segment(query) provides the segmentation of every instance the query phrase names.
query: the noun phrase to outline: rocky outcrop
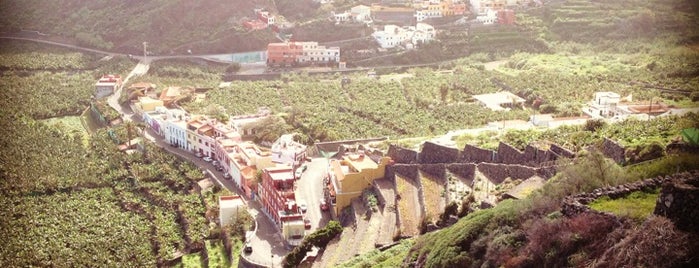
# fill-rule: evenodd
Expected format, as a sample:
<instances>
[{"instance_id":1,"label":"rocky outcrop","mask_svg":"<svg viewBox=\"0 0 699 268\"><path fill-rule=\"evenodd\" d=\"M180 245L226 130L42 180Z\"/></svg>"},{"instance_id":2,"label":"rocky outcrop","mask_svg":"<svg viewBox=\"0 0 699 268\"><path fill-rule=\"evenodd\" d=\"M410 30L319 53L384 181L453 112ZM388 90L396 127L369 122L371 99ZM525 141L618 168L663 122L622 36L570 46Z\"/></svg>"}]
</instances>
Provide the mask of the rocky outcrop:
<instances>
[{"instance_id":1,"label":"rocky outcrop","mask_svg":"<svg viewBox=\"0 0 699 268\"><path fill-rule=\"evenodd\" d=\"M693 174L689 173L681 174L674 179L665 181L662 185L661 194L657 201L654 214L666 217L673 221L678 229L691 232L699 232L699 171Z\"/></svg>"}]
</instances>

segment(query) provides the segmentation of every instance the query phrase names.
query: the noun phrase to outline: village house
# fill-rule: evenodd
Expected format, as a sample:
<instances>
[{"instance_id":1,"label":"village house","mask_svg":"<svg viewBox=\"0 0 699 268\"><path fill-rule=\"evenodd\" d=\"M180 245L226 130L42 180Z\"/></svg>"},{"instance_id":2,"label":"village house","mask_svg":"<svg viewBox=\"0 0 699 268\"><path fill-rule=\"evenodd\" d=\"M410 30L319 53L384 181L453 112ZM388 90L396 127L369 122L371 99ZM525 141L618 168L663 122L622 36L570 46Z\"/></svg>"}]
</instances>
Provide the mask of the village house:
<instances>
[{"instance_id":1,"label":"village house","mask_svg":"<svg viewBox=\"0 0 699 268\"><path fill-rule=\"evenodd\" d=\"M483 12L478 14L476 18L477 21L485 25L487 25L494 24L498 19L497 15L497 11L487 8L482 10L484 11Z\"/></svg>"},{"instance_id":2,"label":"village house","mask_svg":"<svg viewBox=\"0 0 699 268\"><path fill-rule=\"evenodd\" d=\"M305 232L303 216L299 210L294 191L295 183L292 168L288 166L270 167L262 170L262 184L259 190L262 201L265 214L272 220L281 231L283 237L287 243L293 246L299 245L303 238Z\"/></svg>"},{"instance_id":3,"label":"village house","mask_svg":"<svg viewBox=\"0 0 699 268\"><path fill-rule=\"evenodd\" d=\"M416 26L402 27L395 25L385 25L383 31L375 31L372 35L382 48L392 48L397 46L404 45L409 48L413 46L433 41L436 34L435 30L431 25L423 23L417 23Z\"/></svg>"},{"instance_id":4,"label":"village house","mask_svg":"<svg viewBox=\"0 0 699 268\"><path fill-rule=\"evenodd\" d=\"M96 99L100 99L112 94L112 93L116 91L121 84L122 83L121 76L117 75L103 75L97 82L95 85L95 89L94 98Z\"/></svg>"},{"instance_id":5,"label":"village house","mask_svg":"<svg viewBox=\"0 0 699 268\"><path fill-rule=\"evenodd\" d=\"M220 226L223 227L231 224L235 222L239 213L240 212L247 209L245 204L241 197L236 195L237 196L219 196L219 212Z\"/></svg>"},{"instance_id":6,"label":"village house","mask_svg":"<svg viewBox=\"0 0 699 268\"><path fill-rule=\"evenodd\" d=\"M229 125L235 129L243 138L250 137L256 134L258 130L257 127L257 123L270 116L272 112L266 107L259 107L256 114L241 115L233 116L229 116Z\"/></svg>"},{"instance_id":7,"label":"village house","mask_svg":"<svg viewBox=\"0 0 699 268\"><path fill-rule=\"evenodd\" d=\"M486 107L494 111L504 111L508 110L512 107L520 105L526 101L524 99L514 94L505 91L501 91L501 92L485 94L477 95L472 96Z\"/></svg>"},{"instance_id":8,"label":"village house","mask_svg":"<svg viewBox=\"0 0 699 268\"><path fill-rule=\"evenodd\" d=\"M299 166L306 158L306 151L307 147L299 142L293 140L294 134L286 134L279 137L272 145L271 149L272 159L273 162L277 163L290 165L294 169Z\"/></svg>"},{"instance_id":9,"label":"village house","mask_svg":"<svg viewBox=\"0 0 699 268\"><path fill-rule=\"evenodd\" d=\"M352 199L361 196L363 190L371 186L372 182L376 179L383 178L385 174L385 168L392 160L387 157L382 157L376 162L359 150L358 152L345 155L339 160L335 159L331 160L328 184L329 192L328 198L333 206L336 216L344 208L350 205Z\"/></svg>"},{"instance_id":10,"label":"village house","mask_svg":"<svg viewBox=\"0 0 699 268\"><path fill-rule=\"evenodd\" d=\"M249 142L242 142L235 145L234 150L228 153L228 155L226 163L230 163L230 175L235 183L243 192L246 198L253 199L259 198L257 196L258 188L256 176L258 171L267 168L277 166L272 162L271 153L263 151L253 143Z\"/></svg>"},{"instance_id":11,"label":"village house","mask_svg":"<svg viewBox=\"0 0 699 268\"><path fill-rule=\"evenodd\" d=\"M317 42L299 42L291 41L293 42L273 43L268 44L267 51L267 64L273 66L290 66L298 64L308 64L321 63L340 62L340 47L327 47L319 45Z\"/></svg>"},{"instance_id":12,"label":"village house","mask_svg":"<svg viewBox=\"0 0 699 268\"><path fill-rule=\"evenodd\" d=\"M497 23L501 25L511 25L515 24L515 13L513 10L509 9L502 9L504 10L499 10L496 15L497 19Z\"/></svg>"}]
</instances>

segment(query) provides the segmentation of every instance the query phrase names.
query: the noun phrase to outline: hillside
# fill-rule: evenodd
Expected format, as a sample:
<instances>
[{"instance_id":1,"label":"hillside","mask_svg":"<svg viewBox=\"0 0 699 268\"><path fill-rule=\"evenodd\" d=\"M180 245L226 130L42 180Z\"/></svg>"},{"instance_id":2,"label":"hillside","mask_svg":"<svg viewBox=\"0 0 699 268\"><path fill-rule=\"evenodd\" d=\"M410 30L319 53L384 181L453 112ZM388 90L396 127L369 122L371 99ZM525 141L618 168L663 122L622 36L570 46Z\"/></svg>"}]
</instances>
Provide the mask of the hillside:
<instances>
[{"instance_id":1,"label":"hillside","mask_svg":"<svg viewBox=\"0 0 699 268\"><path fill-rule=\"evenodd\" d=\"M214 0L190 1L128 1L112 0L90 1L71 0L45 1L12 1L2 1L0 11L0 32L15 32L21 29L38 31L53 36L58 36L86 46L137 54L142 52L142 42L149 42L149 48L156 54L175 53L184 55L188 48L199 53L205 53L257 50L263 48L270 40L275 40L270 31L248 32L241 27L241 20L246 17L253 18L253 8L266 8L276 11L270 0L236 0L232 1Z\"/></svg>"}]
</instances>

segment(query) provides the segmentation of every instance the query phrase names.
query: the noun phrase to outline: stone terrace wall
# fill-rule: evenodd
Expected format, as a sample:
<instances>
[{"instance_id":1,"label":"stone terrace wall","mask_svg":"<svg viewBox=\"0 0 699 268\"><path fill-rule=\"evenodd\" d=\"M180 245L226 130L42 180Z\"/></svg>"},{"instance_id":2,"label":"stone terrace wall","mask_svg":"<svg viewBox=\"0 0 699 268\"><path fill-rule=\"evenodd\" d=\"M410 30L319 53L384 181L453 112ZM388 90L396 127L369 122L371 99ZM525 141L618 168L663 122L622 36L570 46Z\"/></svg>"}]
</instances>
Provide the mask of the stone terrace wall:
<instances>
[{"instance_id":1,"label":"stone terrace wall","mask_svg":"<svg viewBox=\"0 0 699 268\"><path fill-rule=\"evenodd\" d=\"M625 152L626 152L625 148L618 143L605 137L603 141L601 146L602 146L601 150L604 155L609 158L613 160L618 164L625 164Z\"/></svg>"},{"instance_id":2,"label":"stone terrace wall","mask_svg":"<svg viewBox=\"0 0 699 268\"><path fill-rule=\"evenodd\" d=\"M508 144L500 142L498 146L498 150L497 157L499 163L510 164L524 164L525 162L524 156L523 152L522 152Z\"/></svg>"},{"instance_id":3,"label":"stone terrace wall","mask_svg":"<svg viewBox=\"0 0 699 268\"><path fill-rule=\"evenodd\" d=\"M446 171L445 164L425 164L423 165L419 165L419 170L426 173L441 179L443 180L446 176Z\"/></svg>"},{"instance_id":4,"label":"stone terrace wall","mask_svg":"<svg viewBox=\"0 0 699 268\"><path fill-rule=\"evenodd\" d=\"M396 163L404 164L408 164L417 163L418 157L418 152L416 151L404 148L394 145L390 145L388 151L387 155Z\"/></svg>"},{"instance_id":5,"label":"stone terrace wall","mask_svg":"<svg viewBox=\"0 0 699 268\"><path fill-rule=\"evenodd\" d=\"M557 159L554 154L547 150L540 149L530 145L527 145L525 148L523 157L524 157L525 164L533 166L534 165L538 165L543 163L553 161Z\"/></svg>"},{"instance_id":6,"label":"stone terrace wall","mask_svg":"<svg viewBox=\"0 0 699 268\"><path fill-rule=\"evenodd\" d=\"M493 162L497 162L497 155L495 151L491 150L484 149L467 144L464 148L462 154L460 161L462 162L471 163Z\"/></svg>"},{"instance_id":7,"label":"stone terrace wall","mask_svg":"<svg viewBox=\"0 0 699 268\"><path fill-rule=\"evenodd\" d=\"M477 165L477 169L493 182L495 185L502 183L505 179L509 177L513 179L519 179L524 180L538 174L536 168L520 165L512 165L492 163L482 163Z\"/></svg>"},{"instance_id":8,"label":"stone terrace wall","mask_svg":"<svg viewBox=\"0 0 699 268\"><path fill-rule=\"evenodd\" d=\"M550 151L556 154L557 156L569 158L574 158L575 156L575 154L571 151L560 146L555 144L551 144L549 151Z\"/></svg>"},{"instance_id":9,"label":"stone terrace wall","mask_svg":"<svg viewBox=\"0 0 699 268\"><path fill-rule=\"evenodd\" d=\"M663 183L661 193L655 208L654 214L666 217L673 221L678 229L691 232L699 232L699 172L692 173L684 173L676 175L673 180L668 180Z\"/></svg>"},{"instance_id":10,"label":"stone terrace wall","mask_svg":"<svg viewBox=\"0 0 699 268\"><path fill-rule=\"evenodd\" d=\"M584 212L591 212L605 215L609 215L609 213L600 212L591 209L588 204L597 199L604 196L608 196L613 199L615 199L623 197L634 191L644 190L649 191L660 186L664 182L673 178L669 176L667 177L657 177L635 182L617 186L598 188L589 193L584 193L571 196L565 197L562 204L561 213L567 216L571 217Z\"/></svg>"},{"instance_id":11,"label":"stone terrace wall","mask_svg":"<svg viewBox=\"0 0 699 268\"><path fill-rule=\"evenodd\" d=\"M450 164L446 165L447 170L452 173L468 181L471 186L473 184L474 176L476 168L476 164L470 163L457 163L455 164Z\"/></svg>"},{"instance_id":12,"label":"stone terrace wall","mask_svg":"<svg viewBox=\"0 0 699 268\"><path fill-rule=\"evenodd\" d=\"M428 141L423 144L422 150L419 154L419 163L424 164L448 163L452 163L456 162L459 158L460 153L458 149L445 146L434 143Z\"/></svg>"},{"instance_id":13,"label":"stone terrace wall","mask_svg":"<svg viewBox=\"0 0 699 268\"><path fill-rule=\"evenodd\" d=\"M419 177L418 169L418 165L412 164L394 164L396 165L391 165L387 166L387 172L386 177L392 179L390 180L395 182L394 177L395 179L395 174L399 174L405 177L407 177L413 180L417 180L415 179Z\"/></svg>"}]
</instances>

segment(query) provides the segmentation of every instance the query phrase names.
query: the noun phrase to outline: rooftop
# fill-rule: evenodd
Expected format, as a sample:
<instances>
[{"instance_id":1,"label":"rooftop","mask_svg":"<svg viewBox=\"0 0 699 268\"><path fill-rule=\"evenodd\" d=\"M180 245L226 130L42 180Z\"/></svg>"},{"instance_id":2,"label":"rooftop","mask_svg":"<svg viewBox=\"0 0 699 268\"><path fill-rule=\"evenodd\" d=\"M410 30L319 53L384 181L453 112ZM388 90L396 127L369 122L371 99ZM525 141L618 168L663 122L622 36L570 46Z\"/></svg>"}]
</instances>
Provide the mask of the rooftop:
<instances>
[{"instance_id":1,"label":"rooftop","mask_svg":"<svg viewBox=\"0 0 699 268\"><path fill-rule=\"evenodd\" d=\"M230 208L235 208L240 206L244 206L245 204L240 196L234 195L236 196L220 196L219 199L219 206L221 209Z\"/></svg>"},{"instance_id":2,"label":"rooftop","mask_svg":"<svg viewBox=\"0 0 699 268\"><path fill-rule=\"evenodd\" d=\"M506 105L517 104L525 102L524 99L512 93L504 91L501 92L485 94L478 95L474 95L473 97L484 104L488 108L494 111L498 111L507 110L501 105Z\"/></svg>"}]
</instances>

